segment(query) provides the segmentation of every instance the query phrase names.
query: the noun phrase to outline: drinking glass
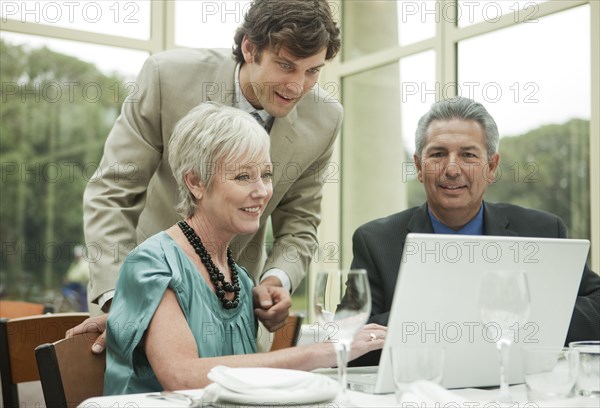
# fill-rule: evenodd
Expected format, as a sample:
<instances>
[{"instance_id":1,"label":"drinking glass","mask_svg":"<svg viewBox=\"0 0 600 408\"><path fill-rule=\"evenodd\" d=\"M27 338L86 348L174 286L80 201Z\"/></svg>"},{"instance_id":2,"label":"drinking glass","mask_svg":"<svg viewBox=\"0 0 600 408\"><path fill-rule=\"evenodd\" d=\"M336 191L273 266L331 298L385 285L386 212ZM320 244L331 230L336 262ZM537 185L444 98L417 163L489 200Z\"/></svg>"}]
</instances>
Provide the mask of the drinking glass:
<instances>
[{"instance_id":1,"label":"drinking glass","mask_svg":"<svg viewBox=\"0 0 600 408\"><path fill-rule=\"evenodd\" d=\"M579 365L579 373L576 386L576 395L580 396L600 398L600 341L577 341L569 343L569 349L578 351L580 356Z\"/></svg>"},{"instance_id":2,"label":"drinking glass","mask_svg":"<svg viewBox=\"0 0 600 408\"><path fill-rule=\"evenodd\" d=\"M579 351L561 347L550 347L530 346L522 349L521 353L524 372L527 395L529 401L553 400L571 397L574 390L578 374L579 360Z\"/></svg>"},{"instance_id":3,"label":"drinking glass","mask_svg":"<svg viewBox=\"0 0 600 408\"><path fill-rule=\"evenodd\" d=\"M392 375L395 386L396 399L398 403L402 405L402 397L405 392L409 391L412 383L416 381L429 381L437 384L441 384L444 370L445 350L444 346L426 345L412 345L398 344L390 347L390 352Z\"/></svg>"},{"instance_id":4,"label":"drinking glass","mask_svg":"<svg viewBox=\"0 0 600 408\"><path fill-rule=\"evenodd\" d=\"M365 269L354 269L352 270L337 270L317 273L313 304L315 313L320 329L325 331L327 340L333 343L336 351L340 392L339 400L348 402L347 389L347 365L351 344L355 335L367 321L371 311L371 298L367 275Z\"/></svg>"},{"instance_id":5,"label":"drinking glass","mask_svg":"<svg viewBox=\"0 0 600 408\"><path fill-rule=\"evenodd\" d=\"M502 404L510 404L514 401L510 394L507 377L509 370L509 349L514 340L514 335L529 317L530 309L530 298L528 284L526 276L522 271L502 269L491 269L483 273L480 293L479 308L482 321L488 330L493 327L497 332L496 346L499 352L500 368L500 392L496 401Z\"/></svg>"}]
</instances>

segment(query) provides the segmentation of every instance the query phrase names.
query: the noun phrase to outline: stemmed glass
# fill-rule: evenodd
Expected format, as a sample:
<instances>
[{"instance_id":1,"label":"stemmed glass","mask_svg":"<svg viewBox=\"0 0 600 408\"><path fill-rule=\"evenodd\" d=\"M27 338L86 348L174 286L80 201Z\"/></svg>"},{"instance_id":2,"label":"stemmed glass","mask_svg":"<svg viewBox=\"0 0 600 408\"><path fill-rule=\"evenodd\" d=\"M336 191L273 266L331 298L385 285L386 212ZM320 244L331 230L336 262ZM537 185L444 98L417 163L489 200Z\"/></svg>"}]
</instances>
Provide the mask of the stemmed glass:
<instances>
[{"instance_id":1,"label":"stemmed glass","mask_svg":"<svg viewBox=\"0 0 600 408\"><path fill-rule=\"evenodd\" d=\"M521 271L502 269L491 269L483 274L481 286L479 306L481 318L489 332L492 327L499 331L497 338L496 345L499 352L500 368L500 392L497 398L497 403L508 404L514 402L510 394L507 378L508 372L509 349L514 340L514 336L527 320L530 313L530 295L526 275Z\"/></svg>"},{"instance_id":2,"label":"stemmed glass","mask_svg":"<svg viewBox=\"0 0 600 408\"><path fill-rule=\"evenodd\" d=\"M348 402L347 389L347 365L351 344L355 335L367 321L371 311L371 298L367 275L365 269L356 269L352 270L339 270L317 273L313 304L316 318L319 324L319 329L325 332L327 341L333 342L336 351L340 389L339 399L344 402Z\"/></svg>"}]
</instances>

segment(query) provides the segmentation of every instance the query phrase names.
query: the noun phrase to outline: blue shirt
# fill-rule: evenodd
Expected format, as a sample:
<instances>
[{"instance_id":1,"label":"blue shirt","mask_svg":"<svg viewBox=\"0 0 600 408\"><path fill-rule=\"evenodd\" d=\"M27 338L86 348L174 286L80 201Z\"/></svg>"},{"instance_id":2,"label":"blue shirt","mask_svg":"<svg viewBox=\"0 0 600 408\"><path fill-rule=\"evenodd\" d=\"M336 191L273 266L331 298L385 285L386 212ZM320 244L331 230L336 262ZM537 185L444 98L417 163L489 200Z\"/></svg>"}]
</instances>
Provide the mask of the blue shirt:
<instances>
[{"instance_id":1,"label":"blue shirt","mask_svg":"<svg viewBox=\"0 0 600 408\"><path fill-rule=\"evenodd\" d=\"M455 230L447 226L437 219L428 207L428 211L431 221L434 233L439 234L448 234L471 235L484 235L483 210L483 204L482 204L476 216L459 230Z\"/></svg>"}]
</instances>

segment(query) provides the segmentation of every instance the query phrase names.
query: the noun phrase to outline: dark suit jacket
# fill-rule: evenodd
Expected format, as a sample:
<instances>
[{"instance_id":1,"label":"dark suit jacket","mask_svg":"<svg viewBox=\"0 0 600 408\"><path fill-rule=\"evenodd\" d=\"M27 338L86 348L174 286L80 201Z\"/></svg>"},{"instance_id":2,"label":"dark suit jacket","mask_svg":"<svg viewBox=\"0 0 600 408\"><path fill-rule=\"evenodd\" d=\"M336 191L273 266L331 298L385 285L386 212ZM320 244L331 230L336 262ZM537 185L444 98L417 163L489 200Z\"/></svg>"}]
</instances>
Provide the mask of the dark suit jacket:
<instances>
[{"instance_id":1,"label":"dark suit jacket","mask_svg":"<svg viewBox=\"0 0 600 408\"><path fill-rule=\"evenodd\" d=\"M432 227L426 204L386 217L372 221L358 228L353 235L353 257L351 268L363 268L368 271L372 300L372 309L370 322L387 325L398 274L405 239L408 232L423 233L433 233ZM567 230L562 220L553 214L502 203L497 204L484 202L484 230L486 235L561 238L567 238ZM600 340L600 277L586 265L583 274L567 337L566 343L579 340ZM372 353L357 361L352 365L377 365L379 356Z\"/></svg>"}]
</instances>

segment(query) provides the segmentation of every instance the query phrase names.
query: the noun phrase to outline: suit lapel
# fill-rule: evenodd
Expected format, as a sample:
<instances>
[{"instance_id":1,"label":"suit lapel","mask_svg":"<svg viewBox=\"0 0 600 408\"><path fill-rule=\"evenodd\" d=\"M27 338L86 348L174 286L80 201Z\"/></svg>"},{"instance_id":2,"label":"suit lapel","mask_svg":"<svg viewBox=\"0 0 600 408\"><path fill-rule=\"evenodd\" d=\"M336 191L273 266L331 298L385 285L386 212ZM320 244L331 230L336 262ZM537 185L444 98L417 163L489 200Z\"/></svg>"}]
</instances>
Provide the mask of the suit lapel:
<instances>
[{"instance_id":1,"label":"suit lapel","mask_svg":"<svg viewBox=\"0 0 600 408\"><path fill-rule=\"evenodd\" d=\"M516 236L517 234L513 231L508 228L509 224L508 218L503 214L491 203L484 202L484 227L485 235L496 236Z\"/></svg>"},{"instance_id":2,"label":"suit lapel","mask_svg":"<svg viewBox=\"0 0 600 408\"><path fill-rule=\"evenodd\" d=\"M400 231L401 237L401 243L400 245L402 249L405 243L407 234L412 232L415 233L433 233L433 229L428 213L427 208L427 204L425 203L417 209L409 221L406 225L406 231Z\"/></svg>"},{"instance_id":3,"label":"suit lapel","mask_svg":"<svg viewBox=\"0 0 600 408\"><path fill-rule=\"evenodd\" d=\"M425 203L417 209L415 213L412 217L407 225L407 233L411 232L420 233L433 233L433 229L427 208L427 204Z\"/></svg>"}]
</instances>

